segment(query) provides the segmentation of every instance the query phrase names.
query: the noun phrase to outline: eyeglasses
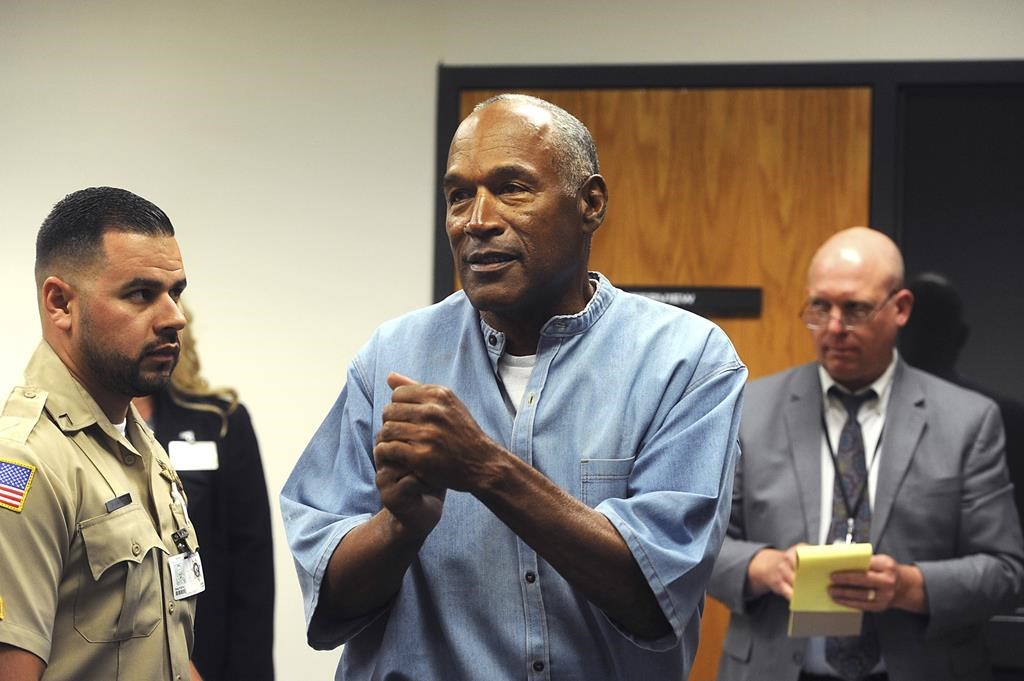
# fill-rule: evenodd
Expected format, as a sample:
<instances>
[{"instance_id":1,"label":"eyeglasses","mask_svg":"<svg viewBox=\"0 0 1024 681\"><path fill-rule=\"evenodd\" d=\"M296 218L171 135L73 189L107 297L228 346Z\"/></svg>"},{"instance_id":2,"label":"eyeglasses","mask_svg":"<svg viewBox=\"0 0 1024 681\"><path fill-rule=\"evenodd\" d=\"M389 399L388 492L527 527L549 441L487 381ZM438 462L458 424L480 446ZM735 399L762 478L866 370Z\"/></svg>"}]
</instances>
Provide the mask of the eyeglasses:
<instances>
[{"instance_id":1,"label":"eyeglasses","mask_svg":"<svg viewBox=\"0 0 1024 681\"><path fill-rule=\"evenodd\" d=\"M832 307L839 307L839 319L844 330L851 330L868 322L893 299L898 290L892 290L883 301L876 305L860 301L848 301L843 303L835 304L823 299L813 299L806 302L800 312L799 317L810 330L819 330L827 327L833 318Z\"/></svg>"}]
</instances>

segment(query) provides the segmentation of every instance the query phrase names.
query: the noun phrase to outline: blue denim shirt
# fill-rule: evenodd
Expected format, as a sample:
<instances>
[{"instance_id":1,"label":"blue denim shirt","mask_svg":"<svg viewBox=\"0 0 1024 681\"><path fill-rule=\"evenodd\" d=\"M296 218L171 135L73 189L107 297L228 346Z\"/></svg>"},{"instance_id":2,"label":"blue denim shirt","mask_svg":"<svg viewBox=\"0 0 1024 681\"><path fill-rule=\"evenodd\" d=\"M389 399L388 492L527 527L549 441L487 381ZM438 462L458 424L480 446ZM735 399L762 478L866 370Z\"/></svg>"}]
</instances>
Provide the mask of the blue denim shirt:
<instances>
[{"instance_id":1,"label":"blue denim shirt","mask_svg":"<svg viewBox=\"0 0 1024 681\"><path fill-rule=\"evenodd\" d=\"M310 645L320 649L346 643L336 679L499 680L685 679L696 649L705 586L722 541L729 514L742 389L747 373L723 331L701 317L615 289L603 276L592 274L599 287L581 313L551 318L542 330L536 364L516 416L505 407L496 366L504 348L504 335L485 324L462 292L381 326L351 364L345 388L299 460L281 495L283 516L302 587ZM577 498L606 515L628 545L673 629L661 640L639 640L620 629L569 584L470 493L448 491L442 518L425 542L392 603L380 613L338 624L316 612L321 581L332 552L347 532L381 510L371 450L391 393L385 379L390 371L453 389L488 435Z\"/></svg>"}]
</instances>

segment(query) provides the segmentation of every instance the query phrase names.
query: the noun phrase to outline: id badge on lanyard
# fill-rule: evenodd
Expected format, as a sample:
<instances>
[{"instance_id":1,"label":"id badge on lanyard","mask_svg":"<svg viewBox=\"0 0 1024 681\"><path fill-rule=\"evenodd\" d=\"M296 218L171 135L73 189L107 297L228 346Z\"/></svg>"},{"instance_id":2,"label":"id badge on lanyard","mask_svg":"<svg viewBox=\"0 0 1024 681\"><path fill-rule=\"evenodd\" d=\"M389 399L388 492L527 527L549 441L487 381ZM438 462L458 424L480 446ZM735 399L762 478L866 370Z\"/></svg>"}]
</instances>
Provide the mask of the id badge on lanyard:
<instances>
[{"instance_id":1,"label":"id badge on lanyard","mask_svg":"<svg viewBox=\"0 0 1024 681\"><path fill-rule=\"evenodd\" d=\"M171 494L173 502L181 509L184 523L179 523L179 529L171 535L180 553L168 557L172 580L173 596L175 600L182 600L196 595L205 591L205 579L202 564L198 551L191 551L186 541L189 531L187 525L190 524L183 492L180 487L180 481L176 479L171 482Z\"/></svg>"}]
</instances>

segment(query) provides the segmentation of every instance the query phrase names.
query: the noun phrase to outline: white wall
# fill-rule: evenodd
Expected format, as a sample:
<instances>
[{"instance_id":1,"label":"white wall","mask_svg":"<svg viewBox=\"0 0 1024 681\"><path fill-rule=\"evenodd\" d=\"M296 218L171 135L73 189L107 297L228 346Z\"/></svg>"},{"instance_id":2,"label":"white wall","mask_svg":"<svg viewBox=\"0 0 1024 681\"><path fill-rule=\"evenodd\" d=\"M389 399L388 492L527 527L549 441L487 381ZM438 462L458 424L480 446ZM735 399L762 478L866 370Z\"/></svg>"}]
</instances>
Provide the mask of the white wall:
<instances>
[{"instance_id":1,"label":"white wall","mask_svg":"<svg viewBox=\"0 0 1024 681\"><path fill-rule=\"evenodd\" d=\"M35 231L55 201L74 189L106 183L131 189L164 207L176 225L190 283L188 298L197 315L196 332L209 378L238 387L255 418L274 500L296 458L340 389L346 362L379 322L429 302L431 292L436 64L650 63L1024 58L1024 4L1016 0L778 0L666 0L616 3L526 0L518 2L314 1L225 0L218 2L70 1L0 0L0 382L15 382L39 336L31 272ZM276 517L278 668L281 679L332 677L337 653L314 653L305 648L299 595L280 522Z\"/></svg>"}]
</instances>

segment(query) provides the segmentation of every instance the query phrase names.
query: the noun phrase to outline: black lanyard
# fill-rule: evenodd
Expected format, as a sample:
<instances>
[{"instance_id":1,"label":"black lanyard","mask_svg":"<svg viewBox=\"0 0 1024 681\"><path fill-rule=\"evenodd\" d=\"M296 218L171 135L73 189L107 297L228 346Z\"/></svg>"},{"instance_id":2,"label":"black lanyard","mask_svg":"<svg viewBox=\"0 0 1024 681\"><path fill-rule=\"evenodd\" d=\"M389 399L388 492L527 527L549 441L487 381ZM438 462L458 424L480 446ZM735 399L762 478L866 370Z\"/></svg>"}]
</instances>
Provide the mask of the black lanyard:
<instances>
[{"instance_id":1,"label":"black lanyard","mask_svg":"<svg viewBox=\"0 0 1024 681\"><path fill-rule=\"evenodd\" d=\"M837 457L830 438L825 412L826 408L824 403L821 414L821 422L830 456L833 464L834 482L837 481L844 507L847 513L847 543L852 542L853 524L866 495L869 485L870 473L877 460L884 430L884 423L874 447L870 468L865 461L865 479L854 505L851 507L849 496L842 478L838 473L838 464ZM862 443L863 441L863 428L862 430ZM860 426L858 418L858 428Z\"/></svg>"}]
</instances>

